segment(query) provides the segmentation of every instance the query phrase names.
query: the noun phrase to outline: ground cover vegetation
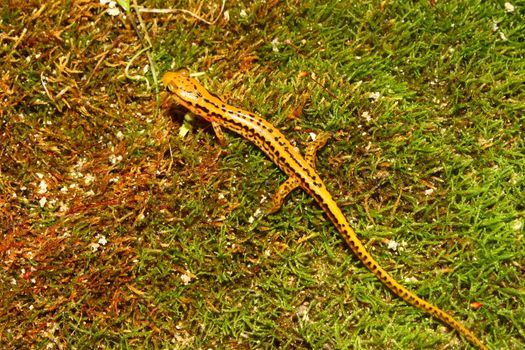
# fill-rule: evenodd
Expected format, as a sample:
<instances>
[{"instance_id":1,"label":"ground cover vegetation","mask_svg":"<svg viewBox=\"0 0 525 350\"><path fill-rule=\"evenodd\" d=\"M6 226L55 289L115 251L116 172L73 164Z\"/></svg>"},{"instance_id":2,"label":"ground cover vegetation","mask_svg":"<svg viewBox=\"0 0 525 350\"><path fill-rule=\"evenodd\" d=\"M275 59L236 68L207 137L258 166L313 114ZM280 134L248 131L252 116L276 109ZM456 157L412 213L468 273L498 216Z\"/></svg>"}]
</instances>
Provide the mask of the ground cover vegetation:
<instances>
[{"instance_id":1,"label":"ground cover vegetation","mask_svg":"<svg viewBox=\"0 0 525 350\"><path fill-rule=\"evenodd\" d=\"M6 1L0 8L0 348L4 349L100 349L105 348L218 349L465 349L466 341L443 325L392 295L350 252L322 212L306 194L295 190L277 214L263 215L270 196L286 178L256 147L228 132L229 147L220 147L208 123L183 117L158 82L162 72L184 68L196 74L209 89L233 104L264 116L303 149L313 133L330 132L334 135L319 155L318 170L369 250L395 278L424 298L456 316L492 349L523 349L525 345L525 138L525 40L524 4L499 1L226 1L222 10L220 1L145 1L137 4L146 10L186 9L209 21L209 25L185 12L156 11L138 12L104 1Z\"/></svg>"}]
</instances>

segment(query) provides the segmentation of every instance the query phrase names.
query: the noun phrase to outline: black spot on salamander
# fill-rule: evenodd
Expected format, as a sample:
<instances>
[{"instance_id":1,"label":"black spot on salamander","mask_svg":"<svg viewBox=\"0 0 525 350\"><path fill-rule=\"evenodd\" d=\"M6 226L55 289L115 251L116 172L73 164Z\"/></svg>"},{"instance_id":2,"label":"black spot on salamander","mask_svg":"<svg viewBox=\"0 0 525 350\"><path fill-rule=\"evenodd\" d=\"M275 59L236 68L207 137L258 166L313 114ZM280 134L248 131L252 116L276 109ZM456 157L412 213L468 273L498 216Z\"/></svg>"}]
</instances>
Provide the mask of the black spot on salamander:
<instances>
[{"instance_id":1,"label":"black spot on salamander","mask_svg":"<svg viewBox=\"0 0 525 350\"><path fill-rule=\"evenodd\" d=\"M222 119L222 116L219 114L215 112L210 112L208 109L208 108L201 106L201 110L205 110L207 114L208 114L213 117L218 119Z\"/></svg>"},{"instance_id":2,"label":"black spot on salamander","mask_svg":"<svg viewBox=\"0 0 525 350\"><path fill-rule=\"evenodd\" d=\"M208 93L212 96L216 98L221 102L222 102L222 99L217 95L213 93L208 91ZM221 106L225 106L224 104Z\"/></svg>"},{"instance_id":3,"label":"black spot on salamander","mask_svg":"<svg viewBox=\"0 0 525 350\"><path fill-rule=\"evenodd\" d=\"M312 179L312 175L309 170L308 168L307 170L307 168L303 166L301 167L302 169L307 175L310 179L308 180Z\"/></svg>"},{"instance_id":4,"label":"black spot on salamander","mask_svg":"<svg viewBox=\"0 0 525 350\"><path fill-rule=\"evenodd\" d=\"M212 103L209 99L205 98L203 98L203 101L207 104L212 104ZM202 96L200 93L199 96Z\"/></svg>"}]
</instances>

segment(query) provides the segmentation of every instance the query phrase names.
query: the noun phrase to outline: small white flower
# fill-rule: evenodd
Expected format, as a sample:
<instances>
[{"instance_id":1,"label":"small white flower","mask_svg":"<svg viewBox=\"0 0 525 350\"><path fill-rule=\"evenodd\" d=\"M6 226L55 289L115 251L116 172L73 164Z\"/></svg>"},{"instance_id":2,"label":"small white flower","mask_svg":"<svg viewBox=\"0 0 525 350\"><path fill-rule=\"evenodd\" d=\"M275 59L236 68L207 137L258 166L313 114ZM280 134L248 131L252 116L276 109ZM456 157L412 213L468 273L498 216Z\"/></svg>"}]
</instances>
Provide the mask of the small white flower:
<instances>
[{"instance_id":1,"label":"small white flower","mask_svg":"<svg viewBox=\"0 0 525 350\"><path fill-rule=\"evenodd\" d=\"M434 189L430 188L424 191L425 196L430 196L434 191Z\"/></svg>"},{"instance_id":2,"label":"small white flower","mask_svg":"<svg viewBox=\"0 0 525 350\"><path fill-rule=\"evenodd\" d=\"M510 2L505 2L504 7L505 7L505 11L508 13L510 13L514 12L515 8Z\"/></svg>"},{"instance_id":3,"label":"small white flower","mask_svg":"<svg viewBox=\"0 0 525 350\"><path fill-rule=\"evenodd\" d=\"M388 249L395 251L396 251L398 247L398 243L396 241L392 240L391 239L388 243Z\"/></svg>"},{"instance_id":4,"label":"small white flower","mask_svg":"<svg viewBox=\"0 0 525 350\"><path fill-rule=\"evenodd\" d=\"M123 159L122 155L110 155L109 159L110 163L114 165L118 163Z\"/></svg>"},{"instance_id":5,"label":"small white flower","mask_svg":"<svg viewBox=\"0 0 525 350\"><path fill-rule=\"evenodd\" d=\"M181 279L184 285L188 285L191 281L191 277L185 274L182 274L181 277Z\"/></svg>"},{"instance_id":6,"label":"small white flower","mask_svg":"<svg viewBox=\"0 0 525 350\"><path fill-rule=\"evenodd\" d=\"M42 194L47 192L47 184L45 180L41 180L39 184L39 187L37 193Z\"/></svg>"},{"instance_id":7,"label":"small white flower","mask_svg":"<svg viewBox=\"0 0 525 350\"><path fill-rule=\"evenodd\" d=\"M240 17L243 17L244 18L248 16L247 12L243 9L240 11Z\"/></svg>"},{"instance_id":8,"label":"small white flower","mask_svg":"<svg viewBox=\"0 0 525 350\"><path fill-rule=\"evenodd\" d=\"M368 122L370 122L372 118L371 117L370 113L368 111L364 111L361 115L361 117L362 117Z\"/></svg>"},{"instance_id":9,"label":"small white flower","mask_svg":"<svg viewBox=\"0 0 525 350\"><path fill-rule=\"evenodd\" d=\"M87 185L91 184L95 179L95 175L94 177L93 175L88 173L88 174L85 175L84 179L84 183Z\"/></svg>"},{"instance_id":10,"label":"small white flower","mask_svg":"<svg viewBox=\"0 0 525 350\"><path fill-rule=\"evenodd\" d=\"M87 160L86 158L80 158L76 164L73 166L76 167L78 169L82 167L86 164Z\"/></svg>"},{"instance_id":11,"label":"small white flower","mask_svg":"<svg viewBox=\"0 0 525 350\"><path fill-rule=\"evenodd\" d=\"M371 92L368 97L373 100L374 100L374 102L378 100L381 96L379 92Z\"/></svg>"},{"instance_id":12,"label":"small white flower","mask_svg":"<svg viewBox=\"0 0 525 350\"><path fill-rule=\"evenodd\" d=\"M273 39L271 43L272 47L272 51L276 52L280 52L279 51L278 47L277 47L280 43L278 39L279 38L274 38L276 39Z\"/></svg>"},{"instance_id":13,"label":"small white flower","mask_svg":"<svg viewBox=\"0 0 525 350\"><path fill-rule=\"evenodd\" d=\"M42 197L39 202L40 207L43 208L45 207L43 206L45 206L47 202L47 198L46 197Z\"/></svg>"},{"instance_id":14,"label":"small white flower","mask_svg":"<svg viewBox=\"0 0 525 350\"><path fill-rule=\"evenodd\" d=\"M108 242L105 236L103 235L97 235L98 240L98 244L103 246L107 244Z\"/></svg>"},{"instance_id":15,"label":"small white flower","mask_svg":"<svg viewBox=\"0 0 525 350\"><path fill-rule=\"evenodd\" d=\"M115 1L109 1L108 5L108 9L107 11L108 15L113 16L117 16L120 14L120 10L119 9L116 5Z\"/></svg>"},{"instance_id":16,"label":"small white flower","mask_svg":"<svg viewBox=\"0 0 525 350\"><path fill-rule=\"evenodd\" d=\"M60 212L66 212L69 208L70 207L66 204L62 202L60 202L59 211Z\"/></svg>"},{"instance_id":17,"label":"small white flower","mask_svg":"<svg viewBox=\"0 0 525 350\"><path fill-rule=\"evenodd\" d=\"M501 31L499 33L501 40L506 41L508 40L504 33Z\"/></svg>"}]
</instances>

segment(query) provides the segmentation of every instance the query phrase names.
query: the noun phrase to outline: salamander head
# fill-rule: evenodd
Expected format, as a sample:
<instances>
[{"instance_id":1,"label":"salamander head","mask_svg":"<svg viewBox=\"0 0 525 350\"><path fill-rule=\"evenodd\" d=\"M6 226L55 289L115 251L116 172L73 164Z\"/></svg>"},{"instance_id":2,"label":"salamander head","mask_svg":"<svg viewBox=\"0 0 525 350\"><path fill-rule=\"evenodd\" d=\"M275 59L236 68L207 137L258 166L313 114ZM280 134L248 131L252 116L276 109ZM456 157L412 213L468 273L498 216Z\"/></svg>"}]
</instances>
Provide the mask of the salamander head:
<instances>
[{"instance_id":1,"label":"salamander head","mask_svg":"<svg viewBox=\"0 0 525 350\"><path fill-rule=\"evenodd\" d=\"M217 96L206 90L197 79L191 77L187 71L183 70L175 72L167 72L163 75L162 80L163 85L166 86L167 90L175 95L176 101L194 113L197 106L208 105L216 106L222 103L221 99Z\"/></svg>"},{"instance_id":2,"label":"salamander head","mask_svg":"<svg viewBox=\"0 0 525 350\"><path fill-rule=\"evenodd\" d=\"M195 79L189 76L188 72L183 70L184 71L172 72L167 72L163 75L162 80L163 85L165 85L168 90L176 96L178 101L184 105L188 103L192 104L197 102L202 97L202 93L200 92L201 86L199 82Z\"/></svg>"}]
</instances>

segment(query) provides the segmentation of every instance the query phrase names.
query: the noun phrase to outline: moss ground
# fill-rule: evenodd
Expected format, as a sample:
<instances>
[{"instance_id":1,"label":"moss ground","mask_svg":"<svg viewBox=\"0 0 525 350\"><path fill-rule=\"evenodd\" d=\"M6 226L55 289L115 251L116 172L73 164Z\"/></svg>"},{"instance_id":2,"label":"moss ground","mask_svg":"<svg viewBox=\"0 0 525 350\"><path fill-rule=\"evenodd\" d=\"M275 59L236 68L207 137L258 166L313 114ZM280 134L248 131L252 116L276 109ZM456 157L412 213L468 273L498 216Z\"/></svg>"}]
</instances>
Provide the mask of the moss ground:
<instances>
[{"instance_id":1,"label":"moss ground","mask_svg":"<svg viewBox=\"0 0 525 350\"><path fill-rule=\"evenodd\" d=\"M229 147L220 148L208 124L195 119L187 136L178 136L182 120L166 93L157 94L150 64L144 53L131 61L130 75L142 75L148 80L126 78L125 67L143 47L127 15L110 16L107 5L94 0L9 1L0 7L0 348L10 349L462 349L469 346L456 333L395 297L354 258L316 204L300 190L292 193L280 212L271 216L258 215L285 177L260 151L239 137L228 133ZM492 349L525 349L525 115L525 4L516 1L513 12L500 1L360 1L268 1L227 1L218 21L210 26L182 12L141 14L153 46L149 50L158 72L183 68L202 73L201 82L231 103L264 116L303 149L312 132L330 131L335 135L319 155L318 170L371 253L398 279L420 296L455 315ZM220 1L158 1L140 2L147 9L182 8L211 20L220 12Z\"/></svg>"}]
</instances>

